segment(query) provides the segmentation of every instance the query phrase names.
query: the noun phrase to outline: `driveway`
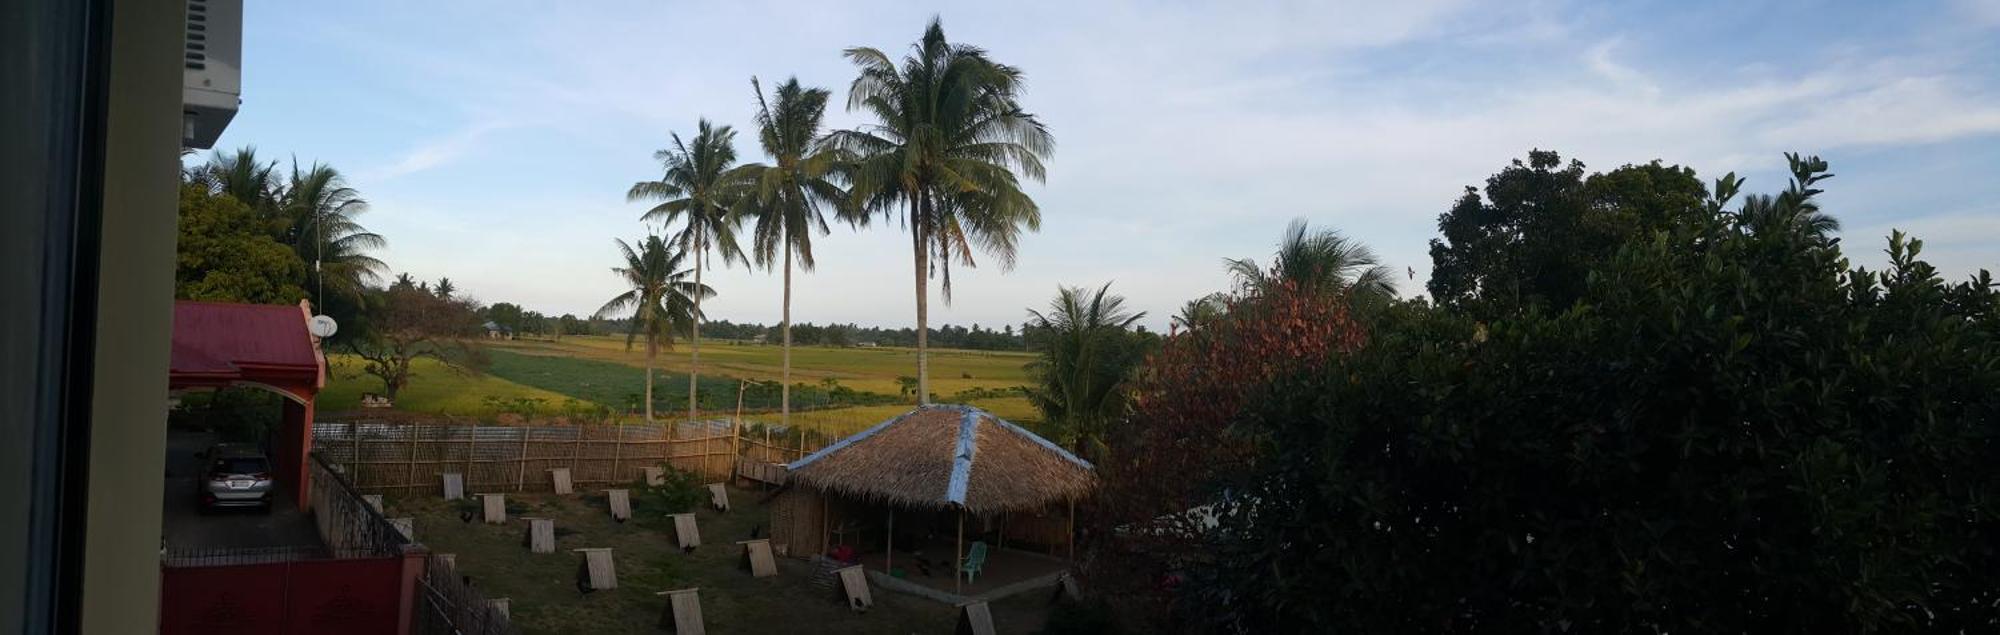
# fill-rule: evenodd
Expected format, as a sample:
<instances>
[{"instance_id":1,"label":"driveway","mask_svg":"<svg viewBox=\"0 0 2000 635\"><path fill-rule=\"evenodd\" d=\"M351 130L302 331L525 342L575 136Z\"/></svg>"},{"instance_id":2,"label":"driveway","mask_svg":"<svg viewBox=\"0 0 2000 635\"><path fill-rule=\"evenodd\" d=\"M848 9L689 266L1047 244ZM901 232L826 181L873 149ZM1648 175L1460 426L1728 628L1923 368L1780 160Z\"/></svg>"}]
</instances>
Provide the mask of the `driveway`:
<instances>
[{"instance_id":1,"label":"driveway","mask_svg":"<svg viewBox=\"0 0 2000 635\"><path fill-rule=\"evenodd\" d=\"M167 472L165 481L162 535L167 549L179 551L251 548L322 547L311 517L298 509L291 497L280 494L273 509L267 514L257 510L219 510L210 514L201 514L196 486L201 468L194 455L212 444L214 440L208 433L170 430L167 447Z\"/></svg>"}]
</instances>

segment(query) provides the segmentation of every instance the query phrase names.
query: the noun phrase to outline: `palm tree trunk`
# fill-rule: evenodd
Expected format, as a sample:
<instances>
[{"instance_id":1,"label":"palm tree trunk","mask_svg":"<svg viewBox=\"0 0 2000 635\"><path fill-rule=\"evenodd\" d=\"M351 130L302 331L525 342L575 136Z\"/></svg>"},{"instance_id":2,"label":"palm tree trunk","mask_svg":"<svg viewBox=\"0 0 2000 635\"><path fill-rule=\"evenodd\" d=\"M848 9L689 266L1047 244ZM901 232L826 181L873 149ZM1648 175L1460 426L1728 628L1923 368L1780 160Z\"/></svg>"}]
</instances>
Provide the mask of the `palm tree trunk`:
<instances>
[{"instance_id":1,"label":"palm tree trunk","mask_svg":"<svg viewBox=\"0 0 2000 635\"><path fill-rule=\"evenodd\" d=\"M791 295L791 265L792 255L790 244L780 246L784 249L783 296L781 318L782 324L782 375L781 398L781 424L789 428L789 388L792 382L791 377L790 354L792 345L790 315Z\"/></svg>"},{"instance_id":2,"label":"palm tree trunk","mask_svg":"<svg viewBox=\"0 0 2000 635\"><path fill-rule=\"evenodd\" d=\"M927 261L925 221L929 218L928 198L920 195L912 207L911 223L913 242L917 320L916 331L917 353L917 388L920 405L929 403L927 344Z\"/></svg>"},{"instance_id":3,"label":"palm tree trunk","mask_svg":"<svg viewBox=\"0 0 2000 635\"><path fill-rule=\"evenodd\" d=\"M706 241L702 240L695 254L695 284L691 332L692 356L689 379L688 414L688 422L693 423L696 417L700 349L699 326L701 319L700 305L703 293L702 278Z\"/></svg>"},{"instance_id":4,"label":"palm tree trunk","mask_svg":"<svg viewBox=\"0 0 2000 635\"><path fill-rule=\"evenodd\" d=\"M645 418L649 424L654 420L653 401L654 368L657 351L657 345L653 335L648 335L648 342L645 393Z\"/></svg>"}]
</instances>

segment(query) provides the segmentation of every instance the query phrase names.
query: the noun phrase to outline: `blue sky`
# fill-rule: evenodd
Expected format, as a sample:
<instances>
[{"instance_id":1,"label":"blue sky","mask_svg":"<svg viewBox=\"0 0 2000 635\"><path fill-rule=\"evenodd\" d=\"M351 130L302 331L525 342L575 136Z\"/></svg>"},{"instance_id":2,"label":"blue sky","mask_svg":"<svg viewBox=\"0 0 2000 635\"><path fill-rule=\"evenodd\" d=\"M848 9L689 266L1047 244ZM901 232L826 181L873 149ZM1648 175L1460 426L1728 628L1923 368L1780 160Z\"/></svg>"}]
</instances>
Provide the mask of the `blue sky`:
<instances>
[{"instance_id":1,"label":"blue sky","mask_svg":"<svg viewBox=\"0 0 2000 635\"><path fill-rule=\"evenodd\" d=\"M954 271L954 303L933 302L932 323L1018 324L1061 285L1113 284L1160 329L1182 301L1228 287L1222 257L1265 257L1290 218L1336 228L1373 246L1395 270L1415 269L1402 292L1421 294L1436 218L1460 193L1533 148L1555 149L1598 170L1656 159L1695 167L1706 180L1732 170L1748 176L1750 192L1781 189L1784 151L1820 154L1834 165L1825 207L1846 224L1845 247L1856 263L1879 264L1881 239L1893 226L1925 238L1927 257L1954 278L2000 261L2000 0L1927 3L1455 2L1407 1L1392 3L857 3L513 3L507 2L247 3L243 108L217 146L255 145L264 156L333 163L373 205L361 222L387 237L389 266L428 280L446 276L484 302L511 301L542 312L587 314L618 291L612 239L643 236L642 206L622 199L631 182L658 177L652 152L705 117L740 128L739 154L755 161L752 74L771 85L789 75L834 90L837 107L854 72L839 51L853 45L901 53L937 13L952 40L979 45L1028 74L1025 103L1058 137L1047 182L1031 188L1044 213L1041 231L1024 238L1015 270ZM905 326L914 323L909 239L891 222L858 233L841 226L815 244L820 269L795 279L795 320ZM740 268L712 275L711 318L775 323L779 310L779 276ZM861 119L834 107L827 123L852 128Z\"/></svg>"}]
</instances>

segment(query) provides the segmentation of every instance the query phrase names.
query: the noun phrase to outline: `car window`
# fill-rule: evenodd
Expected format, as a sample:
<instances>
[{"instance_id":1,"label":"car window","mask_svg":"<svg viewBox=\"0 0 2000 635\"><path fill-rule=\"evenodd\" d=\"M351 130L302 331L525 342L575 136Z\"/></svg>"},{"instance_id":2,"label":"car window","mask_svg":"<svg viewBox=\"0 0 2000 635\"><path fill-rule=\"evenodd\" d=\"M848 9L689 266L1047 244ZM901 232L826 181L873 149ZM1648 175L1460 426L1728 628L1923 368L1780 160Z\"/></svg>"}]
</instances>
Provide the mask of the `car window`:
<instances>
[{"instance_id":1,"label":"car window","mask_svg":"<svg viewBox=\"0 0 2000 635\"><path fill-rule=\"evenodd\" d=\"M252 474L266 471L266 462L263 458L247 457L238 457L234 458L221 458L212 462L211 472L227 474Z\"/></svg>"}]
</instances>

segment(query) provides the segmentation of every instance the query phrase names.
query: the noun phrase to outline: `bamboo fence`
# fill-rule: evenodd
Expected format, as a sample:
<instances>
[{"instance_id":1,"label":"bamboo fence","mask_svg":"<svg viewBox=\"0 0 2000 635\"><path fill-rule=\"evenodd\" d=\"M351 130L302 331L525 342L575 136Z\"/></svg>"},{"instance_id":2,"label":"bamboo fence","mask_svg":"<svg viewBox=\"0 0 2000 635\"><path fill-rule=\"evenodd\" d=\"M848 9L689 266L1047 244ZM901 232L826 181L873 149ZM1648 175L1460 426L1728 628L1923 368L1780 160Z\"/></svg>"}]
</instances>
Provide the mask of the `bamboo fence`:
<instances>
[{"instance_id":1,"label":"bamboo fence","mask_svg":"<svg viewBox=\"0 0 2000 635\"><path fill-rule=\"evenodd\" d=\"M315 422L313 451L342 468L348 481L359 490L374 493L411 494L439 490L442 473L463 473L467 493L553 491L548 469L567 467L576 487L629 484L640 479L643 468L665 465L718 481L742 475L769 481L775 465L797 460L818 448L802 446L803 439L740 434L742 427L729 419L680 424L652 423L505 426L455 421L432 423L356 420Z\"/></svg>"}]
</instances>

